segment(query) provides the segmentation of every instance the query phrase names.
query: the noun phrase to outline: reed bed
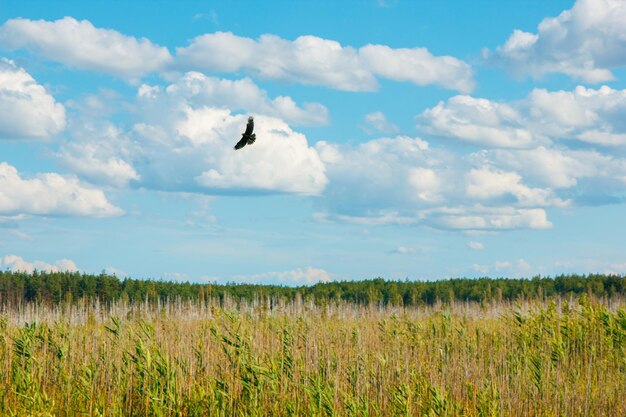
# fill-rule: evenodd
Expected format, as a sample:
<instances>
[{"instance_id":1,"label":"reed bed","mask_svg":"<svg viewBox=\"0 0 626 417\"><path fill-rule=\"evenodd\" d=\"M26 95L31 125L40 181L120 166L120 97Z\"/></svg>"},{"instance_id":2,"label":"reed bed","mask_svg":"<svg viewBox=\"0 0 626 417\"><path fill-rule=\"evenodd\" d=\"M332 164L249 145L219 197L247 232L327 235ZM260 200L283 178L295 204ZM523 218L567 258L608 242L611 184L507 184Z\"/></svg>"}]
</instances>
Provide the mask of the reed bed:
<instances>
[{"instance_id":1,"label":"reed bed","mask_svg":"<svg viewBox=\"0 0 626 417\"><path fill-rule=\"evenodd\" d=\"M578 299L487 304L454 303L412 308L367 306L333 303L321 306L300 302L286 303L275 300L259 300L249 303L218 299L200 302L134 303L119 302L106 306L88 302L53 307L33 304L5 307L0 313L0 415L111 416L620 416L626 415L626 312L624 299L598 300L583 296Z\"/></svg>"}]
</instances>

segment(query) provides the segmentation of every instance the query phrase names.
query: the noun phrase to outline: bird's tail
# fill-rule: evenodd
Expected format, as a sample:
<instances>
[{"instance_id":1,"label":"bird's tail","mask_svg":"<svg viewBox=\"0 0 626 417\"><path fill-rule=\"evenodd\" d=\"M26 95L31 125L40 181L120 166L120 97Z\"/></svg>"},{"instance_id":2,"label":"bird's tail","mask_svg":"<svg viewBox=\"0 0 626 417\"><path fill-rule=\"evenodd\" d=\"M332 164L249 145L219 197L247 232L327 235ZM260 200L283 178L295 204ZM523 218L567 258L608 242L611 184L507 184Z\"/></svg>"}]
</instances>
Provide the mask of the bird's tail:
<instances>
[{"instance_id":1,"label":"bird's tail","mask_svg":"<svg viewBox=\"0 0 626 417\"><path fill-rule=\"evenodd\" d=\"M247 143L249 145L253 144L256 140L256 134L253 133L253 134L249 136Z\"/></svg>"}]
</instances>

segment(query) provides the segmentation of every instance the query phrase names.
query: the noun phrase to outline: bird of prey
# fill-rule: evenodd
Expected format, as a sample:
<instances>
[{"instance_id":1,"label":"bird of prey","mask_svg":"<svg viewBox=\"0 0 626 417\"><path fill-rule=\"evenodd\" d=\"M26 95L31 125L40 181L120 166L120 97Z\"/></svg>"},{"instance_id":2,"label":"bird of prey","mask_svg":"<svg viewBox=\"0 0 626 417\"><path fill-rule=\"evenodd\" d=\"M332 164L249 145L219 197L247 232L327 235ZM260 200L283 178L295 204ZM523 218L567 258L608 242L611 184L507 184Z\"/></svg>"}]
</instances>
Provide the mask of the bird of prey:
<instances>
[{"instance_id":1,"label":"bird of prey","mask_svg":"<svg viewBox=\"0 0 626 417\"><path fill-rule=\"evenodd\" d=\"M252 116L249 116L245 132L243 133L241 138L234 147L235 150L241 149L246 145L250 145L254 143L256 139L256 134L252 133L254 128L254 121Z\"/></svg>"}]
</instances>

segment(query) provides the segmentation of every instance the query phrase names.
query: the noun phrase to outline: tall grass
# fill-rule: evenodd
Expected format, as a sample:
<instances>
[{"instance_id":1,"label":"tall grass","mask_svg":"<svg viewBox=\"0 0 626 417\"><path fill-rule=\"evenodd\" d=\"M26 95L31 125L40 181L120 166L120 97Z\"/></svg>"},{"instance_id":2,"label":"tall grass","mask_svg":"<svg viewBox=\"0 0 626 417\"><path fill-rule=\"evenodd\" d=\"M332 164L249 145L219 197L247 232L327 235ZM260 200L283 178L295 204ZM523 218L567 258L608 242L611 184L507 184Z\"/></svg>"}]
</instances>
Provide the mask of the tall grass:
<instances>
[{"instance_id":1,"label":"tall grass","mask_svg":"<svg viewBox=\"0 0 626 417\"><path fill-rule=\"evenodd\" d=\"M456 303L411 309L335 304L318 307L311 304L265 302L220 304L216 301L133 305L120 302L107 307L89 303L50 308L38 305L17 306L0 312L0 415L191 416L626 416L626 313L624 299L591 300L584 295L580 299L483 305Z\"/></svg>"}]
</instances>

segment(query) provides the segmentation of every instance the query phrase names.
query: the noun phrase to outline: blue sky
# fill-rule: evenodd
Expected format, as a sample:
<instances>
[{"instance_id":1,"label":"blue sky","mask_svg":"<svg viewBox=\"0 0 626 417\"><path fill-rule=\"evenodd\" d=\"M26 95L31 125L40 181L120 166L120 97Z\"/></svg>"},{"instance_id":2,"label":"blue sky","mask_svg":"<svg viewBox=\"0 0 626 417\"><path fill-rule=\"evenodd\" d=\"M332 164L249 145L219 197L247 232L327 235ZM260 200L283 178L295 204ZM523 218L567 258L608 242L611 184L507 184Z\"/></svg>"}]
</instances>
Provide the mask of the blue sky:
<instances>
[{"instance_id":1,"label":"blue sky","mask_svg":"<svg viewBox=\"0 0 626 417\"><path fill-rule=\"evenodd\" d=\"M626 166L626 2L620 0L536 1L493 2L373 0L338 2L166 2L0 1L0 268L14 270L72 270L156 279L301 285L319 281L375 278L423 280L456 277L525 277L575 272L626 273L625 214ZM243 131L248 114L255 115L257 142L236 152L232 149Z\"/></svg>"}]
</instances>

